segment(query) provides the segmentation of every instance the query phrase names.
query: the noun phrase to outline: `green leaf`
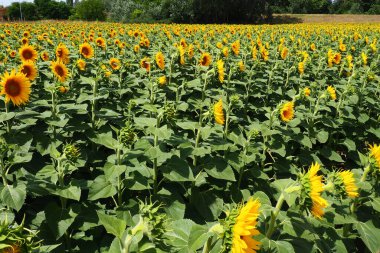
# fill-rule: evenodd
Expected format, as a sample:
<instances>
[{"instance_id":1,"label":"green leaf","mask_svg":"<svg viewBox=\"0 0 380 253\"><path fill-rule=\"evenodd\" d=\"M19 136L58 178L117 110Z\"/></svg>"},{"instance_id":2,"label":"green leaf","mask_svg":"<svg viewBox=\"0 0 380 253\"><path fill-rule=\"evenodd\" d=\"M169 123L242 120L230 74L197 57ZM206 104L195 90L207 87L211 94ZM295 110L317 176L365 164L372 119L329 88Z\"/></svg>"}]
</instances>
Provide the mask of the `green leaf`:
<instances>
[{"instance_id":1,"label":"green leaf","mask_svg":"<svg viewBox=\"0 0 380 253\"><path fill-rule=\"evenodd\" d=\"M117 140L112 137L112 132L110 132L106 134L99 134L95 137L97 138L90 138L93 142L104 146L110 149L115 150L119 148L122 148L122 146Z\"/></svg>"},{"instance_id":2,"label":"green leaf","mask_svg":"<svg viewBox=\"0 0 380 253\"><path fill-rule=\"evenodd\" d=\"M88 200L95 200L103 198L107 198L115 195L117 192L116 188L109 181L108 182L104 176L98 176L93 182L90 186L89 189Z\"/></svg>"},{"instance_id":3,"label":"green leaf","mask_svg":"<svg viewBox=\"0 0 380 253\"><path fill-rule=\"evenodd\" d=\"M18 184L15 189L13 185L6 185L1 192L1 196L0 196L5 205L18 211L21 209L25 201L26 195L26 189L25 185L21 184Z\"/></svg>"},{"instance_id":4,"label":"green leaf","mask_svg":"<svg viewBox=\"0 0 380 253\"><path fill-rule=\"evenodd\" d=\"M286 241L280 241L268 240L266 237L262 242L265 249L267 249L268 252L277 253L293 253L295 252L293 247L292 244Z\"/></svg>"},{"instance_id":5,"label":"green leaf","mask_svg":"<svg viewBox=\"0 0 380 253\"><path fill-rule=\"evenodd\" d=\"M372 198L371 204L373 208L374 209L378 212L380 212L380 198L374 198L373 200Z\"/></svg>"},{"instance_id":6,"label":"green leaf","mask_svg":"<svg viewBox=\"0 0 380 253\"><path fill-rule=\"evenodd\" d=\"M231 181L236 181L234 173L232 167L225 161L221 158L219 157L215 157L211 162L205 165L205 170L210 176L215 178L220 179Z\"/></svg>"},{"instance_id":7,"label":"green leaf","mask_svg":"<svg viewBox=\"0 0 380 253\"><path fill-rule=\"evenodd\" d=\"M374 226L375 225L371 222L373 221L367 221L366 223L360 222L356 223L356 229L357 229L361 239L362 239L364 243L367 247L372 253L376 253L380 252L380 229Z\"/></svg>"},{"instance_id":8,"label":"green leaf","mask_svg":"<svg viewBox=\"0 0 380 253\"><path fill-rule=\"evenodd\" d=\"M322 130L318 132L317 136L317 140L321 143L326 143L329 137L329 133L325 131Z\"/></svg>"},{"instance_id":9,"label":"green leaf","mask_svg":"<svg viewBox=\"0 0 380 253\"><path fill-rule=\"evenodd\" d=\"M13 116L14 118L16 114L14 112L11 112L7 113L1 113L0 116L0 123L5 122L13 118Z\"/></svg>"},{"instance_id":10,"label":"green leaf","mask_svg":"<svg viewBox=\"0 0 380 253\"><path fill-rule=\"evenodd\" d=\"M168 162L167 165L162 168L163 173L164 177L171 181L178 182L189 181L193 181L194 179L193 173L189 165L186 161L182 159L177 156L173 156Z\"/></svg>"},{"instance_id":11,"label":"green leaf","mask_svg":"<svg viewBox=\"0 0 380 253\"><path fill-rule=\"evenodd\" d=\"M57 195L67 199L72 199L78 201L80 200L81 193L81 189L77 186L66 186L65 188L61 189L57 189L56 192Z\"/></svg>"},{"instance_id":12,"label":"green leaf","mask_svg":"<svg viewBox=\"0 0 380 253\"><path fill-rule=\"evenodd\" d=\"M108 233L113 235L120 239L121 239L124 232L126 228L127 224L128 223L124 220L119 219L113 216L112 216L98 212L97 211L98 218L99 216L99 221L105 228L107 232Z\"/></svg>"},{"instance_id":13,"label":"green leaf","mask_svg":"<svg viewBox=\"0 0 380 253\"><path fill-rule=\"evenodd\" d=\"M203 246L206 241L211 235L210 233L207 233L207 229L200 225L196 224L191 220L187 219L178 220L173 222L170 232L167 233L167 236L173 246L179 251L175 252L188 253L194 253Z\"/></svg>"}]
</instances>

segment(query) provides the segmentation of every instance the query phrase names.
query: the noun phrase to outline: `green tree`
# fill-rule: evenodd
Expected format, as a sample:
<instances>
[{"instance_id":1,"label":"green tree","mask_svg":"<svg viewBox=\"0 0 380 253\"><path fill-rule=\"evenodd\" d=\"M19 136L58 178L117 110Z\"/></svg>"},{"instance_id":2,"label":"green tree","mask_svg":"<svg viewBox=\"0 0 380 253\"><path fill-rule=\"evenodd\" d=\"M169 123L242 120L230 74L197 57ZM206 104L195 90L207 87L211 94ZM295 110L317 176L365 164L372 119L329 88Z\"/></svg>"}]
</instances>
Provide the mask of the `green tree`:
<instances>
[{"instance_id":1,"label":"green tree","mask_svg":"<svg viewBox=\"0 0 380 253\"><path fill-rule=\"evenodd\" d=\"M21 3L21 11L20 10L20 3L16 2L17 3L13 3L8 7L7 11L9 16L11 20L20 20L22 12L22 19L25 20L31 21L32 20L37 20L38 18L36 5L34 3L24 2Z\"/></svg>"},{"instance_id":2,"label":"green tree","mask_svg":"<svg viewBox=\"0 0 380 253\"><path fill-rule=\"evenodd\" d=\"M103 1L101 0L83 0L75 6L74 11L74 16L72 16L72 18L77 19L93 21L96 20L104 21L106 17L106 7Z\"/></svg>"}]
</instances>

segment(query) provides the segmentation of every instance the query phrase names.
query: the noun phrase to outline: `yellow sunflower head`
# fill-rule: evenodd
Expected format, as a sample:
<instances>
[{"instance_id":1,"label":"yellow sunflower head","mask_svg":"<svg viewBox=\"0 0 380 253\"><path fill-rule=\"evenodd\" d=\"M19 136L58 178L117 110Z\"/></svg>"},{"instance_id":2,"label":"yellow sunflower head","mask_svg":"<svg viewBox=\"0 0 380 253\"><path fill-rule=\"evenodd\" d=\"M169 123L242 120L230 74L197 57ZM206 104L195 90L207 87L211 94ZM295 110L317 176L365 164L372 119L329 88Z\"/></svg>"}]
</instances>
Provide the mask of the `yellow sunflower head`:
<instances>
[{"instance_id":1,"label":"yellow sunflower head","mask_svg":"<svg viewBox=\"0 0 380 253\"><path fill-rule=\"evenodd\" d=\"M372 145L374 146L370 145L370 157L374 159L376 163L378 168L380 169L380 145L376 144Z\"/></svg>"},{"instance_id":2,"label":"yellow sunflower head","mask_svg":"<svg viewBox=\"0 0 380 253\"><path fill-rule=\"evenodd\" d=\"M86 62L82 59L78 59L77 62L77 67L80 69L78 70L84 71L86 67Z\"/></svg>"},{"instance_id":3,"label":"yellow sunflower head","mask_svg":"<svg viewBox=\"0 0 380 253\"><path fill-rule=\"evenodd\" d=\"M22 61L36 61L38 57L37 51L35 50L33 46L29 45L23 45L19 50L19 54Z\"/></svg>"},{"instance_id":4,"label":"yellow sunflower head","mask_svg":"<svg viewBox=\"0 0 380 253\"><path fill-rule=\"evenodd\" d=\"M239 211L238 215L235 220L232 230L232 238L231 253L256 253L256 250L260 250L259 246L261 243L252 237L260 234L256 227L257 225L257 219L259 216L259 209L261 205L259 201L251 198Z\"/></svg>"},{"instance_id":5,"label":"yellow sunflower head","mask_svg":"<svg viewBox=\"0 0 380 253\"><path fill-rule=\"evenodd\" d=\"M208 53L203 53L201 56L200 61L200 65L203 66L209 66L211 64L212 60L212 58L210 54Z\"/></svg>"},{"instance_id":6,"label":"yellow sunflower head","mask_svg":"<svg viewBox=\"0 0 380 253\"><path fill-rule=\"evenodd\" d=\"M222 59L221 59L219 60L218 60L217 64L218 76L220 83L223 83L224 81L225 71L224 67L224 63Z\"/></svg>"},{"instance_id":7,"label":"yellow sunflower head","mask_svg":"<svg viewBox=\"0 0 380 253\"><path fill-rule=\"evenodd\" d=\"M217 124L224 125L225 121L225 119L223 109L223 102L221 98L214 106L214 117Z\"/></svg>"},{"instance_id":8,"label":"yellow sunflower head","mask_svg":"<svg viewBox=\"0 0 380 253\"><path fill-rule=\"evenodd\" d=\"M24 61L20 67L20 72L21 72L31 81L33 81L37 76L37 69L34 63L35 62L30 61L26 61L25 63Z\"/></svg>"},{"instance_id":9,"label":"yellow sunflower head","mask_svg":"<svg viewBox=\"0 0 380 253\"><path fill-rule=\"evenodd\" d=\"M97 46L103 48L107 47L106 46L106 42L104 38L100 37L98 37L95 41Z\"/></svg>"},{"instance_id":10,"label":"yellow sunflower head","mask_svg":"<svg viewBox=\"0 0 380 253\"><path fill-rule=\"evenodd\" d=\"M111 67L113 70L117 70L121 68L121 63L119 59L115 58L111 58L109 61L109 63Z\"/></svg>"},{"instance_id":11,"label":"yellow sunflower head","mask_svg":"<svg viewBox=\"0 0 380 253\"><path fill-rule=\"evenodd\" d=\"M140 61L140 65L142 69L143 67L148 73L150 70L150 59L146 57L145 57Z\"/></svg>"},{"instance_id":12,"label":"yellow sunflower head","mask_svg":"<svg viewBox=\"0 0 380 253\"><path fill-rule=\"evenodd\" d=\"M44 61L48 61L49 59L49 53L47 51L43 51L41 54L41 59Z\"/></svg>"},{"instance_id":13,"label":"yellow sunflower head","mask_svg":"<svg viewBox=\"0 0 380 253\"><path fill-rule=\"evenodd\" d=\"M166 76L162 76L158 78L158 82L160 86L164 86L167 82L167 80Z\"/></svg>"},{"instance_id":14,"label":"yellow sunflower head","mask_svg":"<svg viewBox=\"0 0 380 253\"><path fill-rule=\"evenodd\" d=\"M31 86L30 81L23 73L12 70L11 73L5 72L2 77L0 85L1 85L1 90L0 94L5 96L5 102L7 103L11 100L14 105L19 106L26 103L29 99L31 91L30 86Z\"/></svg>"},{"instance_id":15,"label":"yellow sunflower head","mask_svg":"<svg viewBox=\"0 0 380 253\"><path fill-rule=\"evenodd\" d=\"M288 102L285 102L287 103L283 104L280 110L280 116L282 121L287 122L291 121L294 117L294 102L292 101Z\"/></svg>"},{"instance_id":16,"label":"yellow sunflower head","mask_svg":"<svg viewBox=\"0 0 380 253\"><path fill-rule=\"evenodd\" d=\"M301 196L302 196L306 208L310 210L311 214L315 217L319 219L323 218L324 212L324 208L328 207L328 202L323 198L321 196L322 191L323 193L323 189L322 176L317 175L320 169L320 165L317 163L313 163L310 167L308 172L302 176L301 180L302 190Z\"/></svg>"},{"instance_id":17,"label":"yellow sunflower head","mask_svg":"<svg viewBox=\"0 0 380 253\"><path fill-rule=\"evenodd\" d=\"M334 87L330 85L327 87L327 92L329 93L330 97L332 100L336 100L336 92Z\"/></svg>"},{"instance_id":18,"label":"yellow sunflower head","mask_svg":"<svg viewBox=\"0 0 380 253\"><path fill-rule=\"evenodd\" d=\"M60 43L56 49L56 53L57 61L60 61L65 64L69 63L70 60L69 57L70 52L69 51L65 44L61 43Z\"/></svg>"},{"instance_id":19,"label":"yellow sunflower head","mask_svg":"<svg viewBox=\"0 0 380 253\"><path fill-rule=\"evenodd\" d=\"M287 56L289 51L287 47L283 47L281 51L281 57L284 61L285 60Z\"/></svg>"},{"instance_id":20,"label":"yellow sunflower head","mask_svg":"<svg viewBox=\"0 0 380 253\"><path fill-rule=\"evenodd\" d=\"M303 91L303 93L305 97L309 97L311 93L311 91L309 87L305 87Z\"/></svg>"},{"instance_id":21,"label":"yellow sunflower head","mask_svg":"<svg viewBox=\"0 0 380 253\"><path fill-rule=\"evenodd\" d=\"M83 57L87 59L91 59L94 55L94 50L92 46L88 43L84 43L80 45L80 52Z\"/></svg>"},{"instance_id":22,"label":"yellow sunflower head","mask_svg":"<svg viewBox=\"0 0 380 253\"><path fill-rule=\"evenodd\" d=\"M66 66L63 62L57 61L51 63L51 69L56 78L61 82L64 82L67 78L69 74L69 72Z\"/></svg>"},{"instance_id":23,"label":"yellow sunflower head","mask_svg":"<svg viewBox=\"0 0 380 253\"><path fill-rule=\"evenodd\" d=\"M155 57L156 63L158 67L162 70L165 68L165 60L164 56L162 52L158 52Z\"/></svg>"},{"instance_id":24,"label":"yellow sunflower head","mask_svg":"<svg viewBox=\"0 0 380 253\"><path fill-rule=\"evenodd\" d=\"M339 171L338 173L337 171L336 182L336 186L340 192L347 196L351 198L355 198L359 196L358 189L358 188L355 182L354 174L350 171Z\"/></svg>"}]
</instances>

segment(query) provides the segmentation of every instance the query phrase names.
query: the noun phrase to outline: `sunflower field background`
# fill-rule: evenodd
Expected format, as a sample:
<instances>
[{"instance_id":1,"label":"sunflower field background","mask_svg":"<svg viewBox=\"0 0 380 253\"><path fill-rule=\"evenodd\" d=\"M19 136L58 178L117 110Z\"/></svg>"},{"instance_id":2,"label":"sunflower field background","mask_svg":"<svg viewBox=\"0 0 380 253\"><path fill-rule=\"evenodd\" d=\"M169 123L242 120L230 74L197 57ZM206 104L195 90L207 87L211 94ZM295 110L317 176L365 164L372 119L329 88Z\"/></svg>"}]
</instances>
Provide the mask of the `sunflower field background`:
<instances>
[{"instance_id":1,"label":"sunflower field background","mask_svg":"<svg viewBox=\"0 0 380 253\"><path fill-rule=\"evenodd\" d=\"M201 252L205 253L234 252L380 252L380 101L380 59L378 51L380 34L380 24L330 25L186 25L65 22L0 23L0 173L0 252Z\"/></svg>"}]
</instances>

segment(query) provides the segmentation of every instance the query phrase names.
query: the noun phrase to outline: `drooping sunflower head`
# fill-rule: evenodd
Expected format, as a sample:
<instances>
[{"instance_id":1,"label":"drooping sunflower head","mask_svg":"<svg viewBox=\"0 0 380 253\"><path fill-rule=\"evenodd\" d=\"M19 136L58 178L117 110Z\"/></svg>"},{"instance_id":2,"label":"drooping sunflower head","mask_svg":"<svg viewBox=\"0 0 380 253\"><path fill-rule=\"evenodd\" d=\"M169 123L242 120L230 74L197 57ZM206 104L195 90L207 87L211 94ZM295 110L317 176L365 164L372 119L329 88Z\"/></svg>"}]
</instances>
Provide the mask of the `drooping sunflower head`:
<instances>
[{"instance_id":1,"label":"drooping sunflower head","mask_svg":"<svg viewBox=\"0 0 380 253\"><path fill-rule=\"evenodd\" d=\"M292 101L288 102L285 102L287 103L283 104L280 110L280 116L282 121L287 122L291 121L294 117L294 102Z\"/></svg>"},{"instance_id":2,"label":"drooping sunflower head","mask_svg":"<svg viewBox=\"0 0 380 253\"><path fill-rule=\"evenodd\" d=\"M350 171L340 171L335 174L335 187L341 195L344 195L349 197L350 198L355 198L359 196L358 189L358 188L355 182L354 174Z\"/></svg>"},{"instance_id":3,"label":"drooping sunflower head","mask_svg":"<svg viewBox=\"0 0 380 253\"><path fill-rule=\"evenodd\" d=\"M240 50L240 41L238 40L233 43L232 44L231 48L234 54L237 55L239 54Z\"/></svg>"},{"instance_id":4,"label":"drooping sunflower head","mask_svg":"<svg viewBox=\"0 0 380 253\"><path fill-rule=\"evenodd\" d=\"M224 125L225 121L225 119L223 109L223 102L221 98L214 106L214 117L217 124Z\"/></svg>"},{"instance_id":5,"label":"drooping sunflower head","mask_svg":"<svg viewBox=\"0 0 380 253\"><path fill-rule=\"evenodd\" d=\"M33 81L37 76L37 69L34 63L35 62L29 61L25 62L24 61L20 67L20 72L21 72L31 81Z\"/></svg>"},{"instance_id":6,"label":"drooping sunflower head","mask_svg":"<svg viewBox=\"0 0 380 253\"><path fill-rule=\"evenodd\" d=\"M302 60L302 62L299 62L298 65L298 70L301 75L304 74L305 68L305 64Z\"/></svg>"},{"instance_id":7,"label":"drooping sunflower head","mask_svg":"<svg viewBox=\"0 0 380 253\"><path fill-rule=\"evenodd\" d=\"M329 93L330 97L332 100L336 100L336 92L334 87L330 85L327 87L327 92Z\"/></svg>"},{"instance_id":8,"label":"drooping sunflower head","mask_svg":"<svg viewBox=\"0 0 380 253\"><path fill-rule=\"evenodd\" d=\"M22 61L36 61L38 57L37 51L35 50L33 46L29 45L23 45L19 50L19 54Z\"/></svg>"},{"instance_id":9,"label":"drooping sunflower head","mask_svg":"<svg viewBox=\"0 0 380 253\"><path fill-rule=\"evenodd\" d=\"M374 146L370 145L370 154L369 156L375 160L375 164L376 163L378 168L380 169L380 145L376 144L372 145Z\"/></svg>"},{"instance_id":10,"label":"drooping sunflower head","mask_svg":"<svg viewBox=\"0 0 380 253\"><path fill-rule=\"evenodd\" d=\"M60 61L65 64L69 63L70 60L69 55L70 53L68 49L65 44L61 43L60 43L56 49L56 53L57 61Z\"/></svg>"},{"instance_id":11,"label":"drooping sunflower head","mask_svg":"<svg viewBox=\"0 0 380 253\"><path fill-rule=\"evenodd\" d=\"M261 205L258 199L254 200L251 198L243 207L241 205L229 212L225 222L224 223L224 232L225 230L224 242L226 249L233 253L257 253L255 252L261 248L259 246L261 243L253 238L261 233L257 229L257 220L259 216L259 209Z\"/></svg>"},{"instance_id":12,"label":"drooping sunflower head","mask_svg":"<svg viewBox=\"0 0 380 253\"><path fill-rule=\"evenodd\" d=\"M334 63L336 64L340 64L341 60L341 54L340 53L336 53L333 58Z\"/></svg>"},{"instance_id":13,"label":"drooping sunflower head","mask_svg":"<svg viewBox=\"0 0 380 253\"><path fill-rule=\"evenodd\" d=\"M201 56L200 61L200 65L203 66L209 66L211 64L212 60L212 58L210 54L208 53L203 53Z\"/></svg>"},{"instance_id":14,"label":"drooping sunflower head","mask_svg":"<svg viewBox=\"0 0 380 253\"><path fill-rule=\"evenodd\" d=\"M319 219L323 217L324 213L324 208L328 207L328 202L323 198L321 196L322 191L323 193L323 189L322 176L317 175L320 169L320 165L317 163L313 163L310 167L308 172L301 177L301 183L302 187L301 196L306 208L310 211L313 216Z\"/></svg>"},{"instance_id":15,"label":"drooping sunflower head","mask_svg":"<svg viewBox=\"0 0 380 253\"><path fill-rule=\"evenodd\" d=\"M305 87L303 91L303 93L305 97L309 97L311 93L311 91L309 87Z\"/></svg>"},{"instance_id":16,"label":"drooping sunflower head","mask_svg":"<svg viewBox=\"0 0 380 253\"><path fill-rule=\"evenodd\" d=\"M64 82L67 78L69 74L69 72L65 64L59 61L56 61L51 63L51 67L52 71L55 76L60 82Z\"/></svg>"},{"instance_id":17,"label":"drooping sunflower head","mask_svg":"<svg viewBox=\"0 0 380 253\"><path fill-rule=\"evenodd\" d=\"M150 59L146 57L145 57L140 61L140 65L142 69L143 67L148 73L150 70Z\"/></svg>"},{"instance_id":18,"label":"drooping sunflower head","mask_svg":"<svg viewBox=\"0 0 380 253\"><path fill-rule=\"evenodd\" d=\"M245 65L243 61L239 61L238 63L238 67L240 72L244 72L245 70Z\"/></svg>"},{"instance_id":19,"label":"drooping sunflower head","mask_svg":"<svg viewBox=\"0 0 380 253\"><path fill-rule=\"evenodd\" d=\"M109 63L111 67L113 70L117 70L121 68L121 63L119 59L115 58L111 58L109 61Z\"/></svg>"},{"instance_id":20,"label":"drooping sunflower head","mask_svg":"<svg viewBox=\"0 0 380 253\"><path fill-rule=\"evenodd\" d=\"M30 81L23 73L12 70L11 73L5 72L2 77L0 85L1 85L1 90L0 95L5 95L5 102L7 103L11 100L14 105L19 106L26 103L29 99L31 91L30 86L31 86Z\"/></svg>"},{"instance_id":21,"label":"drooping sunflower head","mask_svg":"<svg viewBox=\"0 0 380 253\"><path fill-rule=\"evenodd\" d=\"M287 56L289 51L287 47L283 47L281 51L281 57L284 61L285 60Z\"/></svg>"},{"instance_id":22,"label":"drooping sunflower head","mask_svg":"<svg viewBox=\"0 0 380 253\"><path fill-rule=\"evenodd\" d=\"M80 69L78 70L84 71L86 67L86 62L82 59L78 59L77 62L77 67Z\"/></svg>"},{"instance_id":23,"label":"drooping sunflower head","mask_svg":"<svg viewBox=\"0 0 380 253\"><path fill-rule=\"evenodd\" d=\"M217 64L218 76L220 83L223 83L224 81L225 71L224 67L224 63L222 59L221 59L219 60L218 60Z\"/></svg>"},{"instance_id":24,"label":"drooping sunflower head","mask_svg":"<svg viewBox=\"0 0 380 253\"><path fill-rule=\"evenodd\" d=\"M165 68L165 60L164 56L162 52L158 52L155 57L156 63L158 67L162 70Z\"/></svg>"},{"instance_id":25,"label":"drooping sunflower head","mask_svg":"<svg viewBox=\"0 0 380 253\"><path fill-rule=\"evenodd\" d=\"M80 50L79 50L82 56L87 59L91 59L94 55L94 50L92 46L88 43L84 43L80 45Z\"/></svg>"}]
</instances>

